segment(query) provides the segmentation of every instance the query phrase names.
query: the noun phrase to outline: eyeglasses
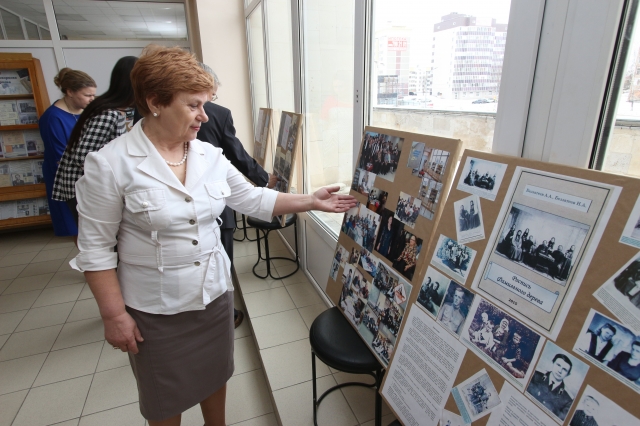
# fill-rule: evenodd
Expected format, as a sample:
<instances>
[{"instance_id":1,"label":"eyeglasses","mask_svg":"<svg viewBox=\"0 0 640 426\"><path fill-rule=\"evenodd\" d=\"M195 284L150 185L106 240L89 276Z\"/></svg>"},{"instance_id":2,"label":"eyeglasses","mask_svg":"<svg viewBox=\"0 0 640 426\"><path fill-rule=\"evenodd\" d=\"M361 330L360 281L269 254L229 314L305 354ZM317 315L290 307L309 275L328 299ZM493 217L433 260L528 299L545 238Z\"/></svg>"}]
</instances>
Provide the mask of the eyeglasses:
<instances>
[{"instance_id":1,"label":"eyeglasses","mask_svg":"<svg viewBox=\"0 0 640 426\"><path fill-rule=\"evenodd\" d=\"M210 102L213 102L217 100L218 98L219 97L215 94L214 94L211 99Z\"/></svg>"}]
</instances>

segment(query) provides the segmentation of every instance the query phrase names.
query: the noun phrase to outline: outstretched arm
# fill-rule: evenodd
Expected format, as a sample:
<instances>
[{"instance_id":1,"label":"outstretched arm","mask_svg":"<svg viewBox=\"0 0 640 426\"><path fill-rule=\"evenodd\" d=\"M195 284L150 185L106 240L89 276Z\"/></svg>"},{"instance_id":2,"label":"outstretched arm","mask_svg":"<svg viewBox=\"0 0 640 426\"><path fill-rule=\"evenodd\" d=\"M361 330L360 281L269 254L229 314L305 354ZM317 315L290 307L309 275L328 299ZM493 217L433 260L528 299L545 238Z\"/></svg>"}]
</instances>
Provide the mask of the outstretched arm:
<instances>
[{"instance_id":1,"label":"outstretched arm","mask_svg":"<svg viewBox=\"0 0 640 426\"><path fill-rule=\"evenodd\" d=\"M313 194L302 194L278 193L274 208L272 214L275 216L312 210L318 210L326 212L342 213L356 206L356 199L350 195L335 194L339 190L339 186L333 186L320 189Z\"/></svg>"}]
</instances>

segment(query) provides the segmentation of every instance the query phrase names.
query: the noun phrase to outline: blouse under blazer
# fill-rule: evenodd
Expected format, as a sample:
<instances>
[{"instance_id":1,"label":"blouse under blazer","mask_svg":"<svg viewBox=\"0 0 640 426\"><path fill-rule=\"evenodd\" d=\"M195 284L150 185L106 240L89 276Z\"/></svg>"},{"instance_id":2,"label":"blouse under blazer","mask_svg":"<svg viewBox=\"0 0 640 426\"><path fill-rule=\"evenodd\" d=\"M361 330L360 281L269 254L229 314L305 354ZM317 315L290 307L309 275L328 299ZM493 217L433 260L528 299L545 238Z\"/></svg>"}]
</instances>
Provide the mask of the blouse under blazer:
<instances>
[{"instance_id":1,"label":"blouse under blazer","mask_svg":"<svg viewBox=\"0 0 640 426\"><path fill-rule=\"evenodd\" d=\"M80 271L98 271L116 268L125 305L151 314L172 314L193 310L203 310L207 304L233 288L230 276L231 263L221 243L219 217L226 204L247 215L270 221L278 192L250 185L222 154L222 150L196 139L189 142L185 186L180 182L142 130L142 119L131 131L117 138L98 151L87 155L84 167L85 174L76 184L79 218L78 255L70 264ZM117 242L117 254L113 249Z\"/></svg>"}]
</instances>

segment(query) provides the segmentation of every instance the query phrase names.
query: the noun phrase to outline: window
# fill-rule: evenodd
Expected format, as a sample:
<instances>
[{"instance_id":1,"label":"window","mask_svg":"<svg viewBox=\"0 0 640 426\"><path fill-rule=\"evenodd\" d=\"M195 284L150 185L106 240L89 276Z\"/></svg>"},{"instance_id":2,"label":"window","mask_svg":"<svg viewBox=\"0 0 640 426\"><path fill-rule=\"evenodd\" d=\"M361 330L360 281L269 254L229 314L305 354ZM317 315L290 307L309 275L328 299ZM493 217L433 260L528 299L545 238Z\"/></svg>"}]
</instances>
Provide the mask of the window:
<instances>
[{"instance_id":1,"label":"window","mask_svg":"<svg viewBox=\"0 0 640 426\"><path fill-rule=\"evenodd\" d=\"M254 134L257 134L257 124L259 113L259 109L268 107L267 91L265 71L265 58L263 38L263 17L261 3L251 13L247 20L251 81L253 108Z\"/></svg>"},{"instance_id":2,"label":"window","mask_svg":"<svg viewBox=\"0 0 640 426\"><path fill-rule=\"evenodd\" d=\"M266 0L267 30L269 66L269 75L271 103L270 107L278 110L295 112L294 91L292 35L291 9L289 0Z\"/></svg>"},{"instance_id":3,"label":"window","mask_svg":"<svg viewBox=\"0 0 640 426\"><path fill-rule=\"evenodd\" d=\"M19 16L6 10L7 9L0 8L0 14L2 21L4 25L4 29L6 34L6 38L10 40L24 40L25 38L21 23L21 20Z\"/></svg>"},{"instance_id":4,"label":"window","mask_svg":"<svg viewBox=\"0 0 640 426\"><path fill-rule=\"evenodd\" d=\"M39 40L40 38L38 30L38 26L35 24L26 20L24 20L25 30L26 28L28 39L31 40Z\"/></svg>"},{"instance_id":5,"label":"window","mask_svg":"<svg viewBox=\"0 0 640 426\"><path fill-rule=\"evenodd\" d=\"M303 92L305 120L304 144L306 176L306 190L310 193L321 187L335 184L340 185L342 191L348 194L353 172L353 124L354 114L352 97L354 86L354 32L355 0L307 0L302 2L303 54ZM312 212L337 237L344 214L331 214Z\"/></svg>"},{"instance_id":6,"label":"window","mask_svg":"<svg viewBox=\"0 0 640 426\"><path fill-rule=\"evenodd\" d=\"M507 32L511 0L481 1L471 2L458 0L445 2L431 0L419 2L388 0L379 0L374 3L374 19L371 37L370 90L370 125L460 139L464 142L464 148L491 152Z\"/></svg>"}]
</instances>

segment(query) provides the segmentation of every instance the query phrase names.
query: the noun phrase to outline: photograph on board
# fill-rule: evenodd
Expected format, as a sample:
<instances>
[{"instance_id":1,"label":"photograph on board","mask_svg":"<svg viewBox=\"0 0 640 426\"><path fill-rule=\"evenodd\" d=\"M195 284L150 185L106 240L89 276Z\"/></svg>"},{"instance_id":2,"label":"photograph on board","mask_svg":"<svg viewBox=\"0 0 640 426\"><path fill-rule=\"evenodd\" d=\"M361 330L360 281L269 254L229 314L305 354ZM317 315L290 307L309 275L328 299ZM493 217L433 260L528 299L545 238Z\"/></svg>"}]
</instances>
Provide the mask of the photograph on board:
<instances>
[{"instance_id":1,"label":"photograph on board","mask_svg":"<svg viewBox=\"0 0 640 426\"><path fill-rule=\"evenodd\" d=\"M340 266L344 268L347 261L348 261L349 253L341 244L337 244L336 250L334 254L334 260L336 260L340 265Z\"/></svg>"},{"instance_id":2,"label":"photograph on board","mask_svg":"<svg viewBox=\"0 0 640 426\"><path fill-rule=\"evenodd\" d=\"M503 309L516 315L534 329L550 339L556 338L574 300L621 191L621 187L519 166L515 170L486 246L471 288Z\"/></svg>"},{"instance_id":3,"label":"photograph on board","mask_svg":"<svg viewBox=\"0 0 640 426\"><path fill-rule=\"evenodd\" d=\"M352 182L351 189L356 191L364 195L368 195L373 188L374 183L376 175L363 169L356 169Z\"/></svg>"},{"instance_id":4,"label":"photograph on board","mask_svg":"<svg viewBox=\"0 0 640 426\"><path fill-rule=\"evenodd\" d=\"M434 267L429 266L426 273L417 298L416 303L435 319L438 314L441 305L446 291L450 281L450 279L438 271Z\"/></svg>"},{"instance_id":5,"label":"photograph on board","mask_svg":"<svg viewBox=\"0 0 640 426\"><path fill-rule=\"evenodd\" d=\"M377 273L377 268L379 261L371 252L366 249L362 249L360 258L358 264L362 266L363 270L373 277L375 277Z\"/></svg>"},{"instance_id":6,"label":"photograph on board","mask_svg":"<svg viewBox=\"0 0 640 426\"><path fill-rule=\"evenodd\" d=\"M370 191L368 195L367 208L374 212L379 213L385 208L388 197L388 192L386 192L374 187Z\"/></svg>"},{"instance_id":7,"label":"photograph on board","mask_svg":"<svg viewBox=\"0 0 640 426\"><path fill-rule=\"evenodd\" d=\"M338 274L340 266L340 262L335 259L333 259L330 271L330 276L332 280L336 281L337 279Z\"/></svg>"},{"instance_id":8,"label":"photograph on board","mask_svg":"<svg viewBox=\"0 0 640 426\"><path fill-rule=\"evenodd\" d=\"M428 219L432 220L435 214L440 198L443 186L443 184L434 180L429 177L424 177L422 180L418 197L421 202L419 215Z\"/></svg>"},{"instance_id":9,"label":"photograph on board","mask_svg":"<svg viewBox=\"0 0 640 426\"><path fill-rule=\"evenodd\" d=\"M415 228L416 221L419 214L421 203L419 199L403 192L400 193L394 217L411 228Z\"/></svg>"},{"instance_id":10,"label":"photograph on board","mask_svg":"<svg viewBox=\"0 0 640 426\"><path fill-rule=\"evenodd\" d=\"M640 425L640 420L632 415L608 398L589 385L587 385L583 393L569 424L569 426L611 426L634 425Z\"/></svg>"},{"instance_id":11,"label":"photograph on board","mask_svg":"<svg viewBox=\"0 0 640 426\"><path fill-rule=\"evenodd\" d=\"M348 262L350 264L358 264L361 253L359 249L355 247L353 247L349 255Z\"/></svg>"},{"instance_id":12,"label":"photograph on board","mask_svg":"<svg viewBox=\"0 0 640 426\"><path fill-rule=\"evenodd\" d=\"M437 317L437 322L449 331L457 336L461 333L474 299L474 294L466 288L452 280L449 284L445 293L444 300Z\"/></svg>"},{"instance_id":13,"label":"photograph on board","mask_svg":"<svg viewBox=\"0 0 640 426\"><path fill-rule=\"evenodd\" d=\"M464 284L468 276L476 254L476 251L444 235L440 235L432 258L431 263L442 271L450 275L455 279Z\"/></svg>"},{"instance_id":14,"label":"photograph on board","mask_svg":"<svg viewBox=\"0 0 640 426\"><path fill-rule=\"evenodd\" d=\"M548 414L562 423L566 418L573 404L587 373L589 366L550 341L547 341L541 354L537 365L526 391L528 397Z\"/></svg>"},{"instance_id":15,"label":"photograph on board","mask_svg":"<svg viewBox=\"0 0 640 426\"><path fill-rule=\"evenodd\" d=\"M619 241L622 243L629 245L633 247L640 248L640 194L633 208L629 218L625 226L621 237Z\"/></svg>"},{"instance_id":16,"label":"photograph on board","mask_svg":"<svg viewBox=\"0 0 640 426\"><path fill-rule=\"evenodd\" d=\"M394 181L403 144L404 139L396 136L373 132L365 132L361 149L358 168L363 169L391 182Z\"/></svg>"},{"instance_id":17,"label":"photograph on board","mask_svg":"<svg viewBox=\"0 0 640 426\"><path fill-rule=\"evenodd\" d=\"M412 169L412 175L418 177L423 178L427 177L438 182L443 182L442 177L447 169L450 153L442 150L425 147L418 167Z\"/></svg>"},{"instance_id":18,"label":"photograph on board","mask_svg":"<svg viewBox=\"0 0 640 426\"><path fill-rule=\"evenodd\" d=\"M341 230L358 244L372 252L377 232L380 225L380 215L367 209L364 204L359 203L354 207L346 212Z\"/></svg>"},{"instance_id":19,"label":"photograph on board","mask_svg":"<svg viewBox=\"0 0 640 426\"><path fill-rule=\"evenodd\" d=\"M472 157L467 157L457 187L458 190L477 195L494 202L507 168L507 164L498 163Z\"/></svg>"},{"instance_id":20,"label":"photograph on board","mask_svg":"<svg viewBox=\"0 0 640 426\"><path fill-rule=\"evenodd\" d=\"M343 285L341 294L339 304L345 315L355 326L358 326L361 320L363 311L366 305L366 301L369 295L370 285L359 270L350 265L345 269L346 273L346 278L343 274Z\"/></svg>"},{"instance_id":21,"label":"photograph on board","mask_svg":"<svg viewBox=\"0 0 640 426\"><path fill-rule=\"evenodd\" d=\"M425 143L413 141L412 143L408 161L407 164L407 168L416 169L420 166L420 162L425 148Z\"/></svg>"},{"instance_id":22,"label":"photograph on board","mask_svg":"<svg viewBox=\"0 0 640 426\"><path fill-rule=\"evenodd\" d=\"M440 417L440 421L438 426L470 426L471 422L466 422L462 417L450 411L443 409Z\"/></svg>"},{"instance_id":23,"label":"photograph on board","mask_svg":"<svg viewBox=\"0 0 640 426\"><path fill-rule=\"evenodd\" d=\"M504 311L480 297L476 297L472 306L461 335L462 342L521 391L525 389L545 340L537 333Z\"/></svg>"},{"instance_id":24,"label":"photograph on board","mask_svg":"<svg viewBox=\"0 0 640 426\"><path fill-rule=\"evenodd\" d=\"M457 235L457 240L462 243L466 243L484 239L485 237L480 201L478 195L471 195L454 203L454 211Z\"/></svg>"},{"instance_id":25,"label":"photograph on board","mask_svg":"<svg viewBox=\"0 0 640 426\"><path fill-rule=\"evenodd\" d=\"M407 230L405 230L405 225L400 221L394 217L394 213L389 210L384 209L381 214L381 225L374 244L375 249L378 253L392 262L394 268L406 278L412 280L414 275L417 261L423 245L423 240Z\"/></svg>"},{"instance_id":26,"label":"photograph on board","mask_svg":"<svg viewBox=\"0 0 640 426\"><path fill-rule=\"evenodd\" d=\"M451 392L463 418L468 424L488 414L502 403L500 399L499 394L485 369L482 369L471 377L453 388Z\"/></svg>"},{"instance_id":27,"label":"photograph on board","mask_svg":"<svg viewBox=\"0 0 640 426\"><path fill-rule=\"evenodd\" d=\"M614 315L637 333L640 334L640 254L637 254L600 287L594 294L595 298L611 311Z\"/></svg>"},{"instance_id":28,"label":"photograph on board","mask_svg":"<svg viewBox=\"0 0 640 426\"><path fill-rule=\"evenodd\" d=\"M606 372L635 391L640 393L640 336L633 331L616 321L603 315L592 308L583 326L580 334L574 346L573 351L588 360L594 365Z\"/></svg>"}]
</instances>

